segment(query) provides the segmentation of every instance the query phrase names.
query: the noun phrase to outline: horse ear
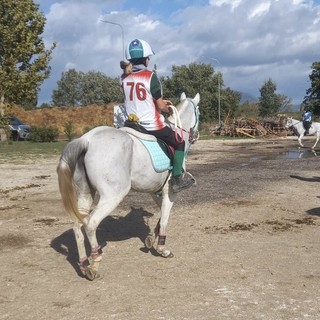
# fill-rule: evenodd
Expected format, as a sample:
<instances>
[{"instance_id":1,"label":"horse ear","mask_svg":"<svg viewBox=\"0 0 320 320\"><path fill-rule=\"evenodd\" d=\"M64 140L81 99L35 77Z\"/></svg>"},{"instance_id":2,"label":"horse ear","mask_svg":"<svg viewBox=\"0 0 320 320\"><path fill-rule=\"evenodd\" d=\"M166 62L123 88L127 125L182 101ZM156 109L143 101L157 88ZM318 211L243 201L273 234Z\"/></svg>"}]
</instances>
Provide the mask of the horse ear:
<instances>
[{"instance_id":1,"label":"horse ear","mask_svg":"<svg viewBox=\"0 0 320 320\"><path fill-rule=\"evenodd\" d=\"M198 92L194 98L194 102L195 100L196 105L198 105L200 100L200 95Z\"/></svg>"},{"instance_id":2,"label":"horse ear","mask_svg":"<svg viewBox=\"0 0 320 320\"><path fill-rule=\"evenodd\" d=\"M183 92L180 97L180 101L182 101L186 99L186 95L185 92Z\"/></svg>"}]
</instances>

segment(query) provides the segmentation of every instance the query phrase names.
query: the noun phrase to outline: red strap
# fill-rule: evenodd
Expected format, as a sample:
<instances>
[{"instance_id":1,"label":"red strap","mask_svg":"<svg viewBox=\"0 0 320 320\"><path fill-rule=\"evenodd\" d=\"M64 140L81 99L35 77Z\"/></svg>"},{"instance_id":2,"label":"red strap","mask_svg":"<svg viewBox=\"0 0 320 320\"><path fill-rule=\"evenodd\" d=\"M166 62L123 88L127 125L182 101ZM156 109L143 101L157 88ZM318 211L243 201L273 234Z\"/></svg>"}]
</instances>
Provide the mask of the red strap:
<instances>
[{"instance_id":1,"label":"red strap","mask_svg":"<svg viewBox=\"0 0 320 320\"><path fill-rule=\"evenodd\" d=\"M175 131L175 138L178 143L179 143L183 142L184 138L183 140L183 131L180 127L180 136L178 133L178 128L176 128Z\"/></svg>"}]
</instances>

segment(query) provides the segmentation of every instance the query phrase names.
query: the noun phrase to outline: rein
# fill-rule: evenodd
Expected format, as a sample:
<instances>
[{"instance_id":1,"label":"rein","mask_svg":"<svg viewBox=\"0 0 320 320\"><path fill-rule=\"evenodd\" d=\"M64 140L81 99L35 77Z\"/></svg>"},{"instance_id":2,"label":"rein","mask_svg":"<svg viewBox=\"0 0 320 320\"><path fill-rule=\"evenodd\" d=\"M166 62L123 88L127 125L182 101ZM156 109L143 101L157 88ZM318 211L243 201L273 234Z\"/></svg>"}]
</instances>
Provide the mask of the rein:
<instances>
[{"instance_id":1,"label":"rein","mask_svg":"<svg viewBox=\"0 0 320 320\"><path fill-rule=\"evenodd\" d=\"M189 143L192 144L197 140L199 136L198 132L199 120L199 108L194 102L191 98L186 99L191 102L194 108L195 116L196 121L195 122L194 126L188 130L182 128L181 121L178 110L177 110L175 106L169 106L172 108L173 112L174 123L170 122L170 123L175 125L174 126L175 136L177 141L182 142L184 138L183 137L183 132L187 133L189 136ZM180 134L181 138L179 140L178 129L180 129ZM196 131L196 135L195 137L195 133Z\"/></svg>"},{"instance_id":2,"label":"rein","mask_svg":"<svg viewBox=\"0 0 320 320\"><path fill-rule=\"evenodd\" d=\"M299 121L296 123L294 125L291 119L291 126L295 127L296 126L300 123L303 123L303 121Z\"/></svg>"},{"instance_id":3,"label":"rein","mask_svg":"<svg viewBox=\"0 0 320 320\"><path fill-rule=\"evenodd\" d=\"M184 140L184 137L183 132L190 133L188 132L182 128L181 121L179 114L175 106L170 106L173 112L174 124L175 139L180 143ZM178 133L178 129L180 129L180 136L182 137L179 137Z\"/></svg>"}]
</instances>

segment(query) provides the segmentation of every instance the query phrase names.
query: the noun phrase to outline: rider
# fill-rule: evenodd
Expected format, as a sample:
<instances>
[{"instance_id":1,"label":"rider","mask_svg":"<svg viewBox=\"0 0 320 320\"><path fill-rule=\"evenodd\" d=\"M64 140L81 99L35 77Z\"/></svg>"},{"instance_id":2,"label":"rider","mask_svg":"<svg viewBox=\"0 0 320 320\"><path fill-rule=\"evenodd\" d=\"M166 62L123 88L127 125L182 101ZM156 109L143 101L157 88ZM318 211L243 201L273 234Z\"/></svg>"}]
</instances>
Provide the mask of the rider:
<instances>
[{"instance_id":1,"label":"rider","mask_svg":"<svg viewBox=\"0 0 320 320\"><path fill-rule=\"evenodd\" d=\"M309 109L307 109L304 111L303 118L303 124L306 131L305 130L305 135L309 134L309 130L311 126L311 113Z\"/></svg>"},{"instance_id":2,"label":"rider","mask_svg":"<svg viewBox=\"0 0 320 320\"><path fill-rule=\"evenodd\" d=\"M129 62L120 61L120 66L124 71L121 77L121 85L124 96L126 109L129 119L136 121L145 129L147 133L152 135L164 141L174 148L173 167L171 182L173 192L178 192L191 186L195 181L192 179L187 179L183 173L183 165L185 154L185 140L175 138L175 132L166 124L165 119L162 113L171 113L172 109L169 107L173 104L168 100L163 99L162 87L159 79L155 73L147 69L151 57L154 53L151 47L146 41L139 39L135 39L128 44L126 48L126 58Z\"/></svg>"}]
</instances>

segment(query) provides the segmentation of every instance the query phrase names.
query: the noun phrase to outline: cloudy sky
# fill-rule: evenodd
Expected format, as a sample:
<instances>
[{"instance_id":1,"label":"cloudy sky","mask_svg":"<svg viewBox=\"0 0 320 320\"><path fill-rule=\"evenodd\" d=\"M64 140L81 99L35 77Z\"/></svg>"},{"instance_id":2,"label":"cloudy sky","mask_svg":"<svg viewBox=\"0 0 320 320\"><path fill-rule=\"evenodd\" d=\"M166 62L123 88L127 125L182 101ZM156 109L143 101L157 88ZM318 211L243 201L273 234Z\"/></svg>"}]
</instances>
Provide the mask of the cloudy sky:
<instances>
[{"instance_id":1,"label":"cloudy sky","mask_svg":"<svg viewBox=\"0 0 320 320\"><path fill-rule=\"evenodd\" d=\"M320 60L320 0L145 0L36 0L47 19L44 36L48 49L54 40L57 44L51 63L52 70L50 78L42 85L38 104L51 101L52 90L57 88L57 83L62 73L70 68L85 72L92 70L103 72L106 76L117 77L121 73L119 62L123 56L123 45L136 38L140 38L149 42L156 54L150 62L157 65L159 75L171 75L172 65L187 65L193 62L213 64L216 71L222 72L225 87L259 97L259 90L266 80L270 78L277 84L277 92L293 99L294 104L300 104L310 85L309 77L312 63ZM117 24L104 23L100 20L112 22Z\"/></svg>"}]
</instances>

